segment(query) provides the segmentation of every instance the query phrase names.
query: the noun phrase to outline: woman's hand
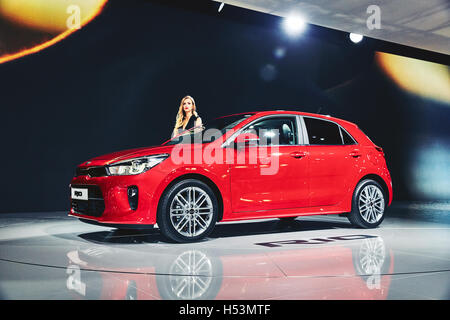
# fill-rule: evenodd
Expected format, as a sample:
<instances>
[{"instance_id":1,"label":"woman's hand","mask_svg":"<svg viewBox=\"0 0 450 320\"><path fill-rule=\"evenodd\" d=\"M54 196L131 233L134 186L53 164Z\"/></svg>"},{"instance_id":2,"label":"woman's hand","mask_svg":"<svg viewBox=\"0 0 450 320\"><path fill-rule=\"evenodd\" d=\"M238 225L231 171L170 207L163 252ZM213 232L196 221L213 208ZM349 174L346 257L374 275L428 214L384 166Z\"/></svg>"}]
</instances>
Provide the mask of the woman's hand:
<instances>
[{"instance_id":1,"label":"woman's hand","mask_svg":"<svg viewBox=\"0 0 450 320\"><path fill-rule=\"evenodd\" d=\"M203 130L203 126L202 121L200 117L199 116L195 122L194 129L195 127L194 131L195 133L200 132Z\"/></svg>"},{"instance_id":2,"label":"woman's hand","mask_svg":"<svg viewBox=\"0 0 450 320\"><path fill-rule=\"evenodd\" d=\"M195 123L195 127L201 127L202 125L202 121L200 117L198 117Z\"/></svg>"}]
</instances>

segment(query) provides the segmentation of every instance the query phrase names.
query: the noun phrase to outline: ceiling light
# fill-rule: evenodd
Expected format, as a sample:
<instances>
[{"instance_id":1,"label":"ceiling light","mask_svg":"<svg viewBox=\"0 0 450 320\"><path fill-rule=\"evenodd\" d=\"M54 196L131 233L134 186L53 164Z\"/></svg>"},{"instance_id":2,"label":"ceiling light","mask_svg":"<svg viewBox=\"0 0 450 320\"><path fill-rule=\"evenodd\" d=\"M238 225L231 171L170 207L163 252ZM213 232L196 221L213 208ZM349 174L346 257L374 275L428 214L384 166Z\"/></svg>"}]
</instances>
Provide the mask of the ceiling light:
<instances>
[{"instance_id":1,"label":"ceiling light","mask_svg":"<svg viewBox=\"0 0 450 320\"><path fill-rule=\"evenodd\" d=\"M358 43L363 40L363 35L354 33L350 33L349 37L352 42L354 43Z\"/></svg>"},{"instance_id":2,"label":"ceiling light","mask_svg":"<svg viewBox=\"0 0 450 320\"><path fill-rule=\"evenodd\" d=\"M285 31L289 36L294 37L300 35L305 29L307 24L306 21L303 16L299 15L290 15L283 20L283 27Z\"/></svg>"}]
</instances>

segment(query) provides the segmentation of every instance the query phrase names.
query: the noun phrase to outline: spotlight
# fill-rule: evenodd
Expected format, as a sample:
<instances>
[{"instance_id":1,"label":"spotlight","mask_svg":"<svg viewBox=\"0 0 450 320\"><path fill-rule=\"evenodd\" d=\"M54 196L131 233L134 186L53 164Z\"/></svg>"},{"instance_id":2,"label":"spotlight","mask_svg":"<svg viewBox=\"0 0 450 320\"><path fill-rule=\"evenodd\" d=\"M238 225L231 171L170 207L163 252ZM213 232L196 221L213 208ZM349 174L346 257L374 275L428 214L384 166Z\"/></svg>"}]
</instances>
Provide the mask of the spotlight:
<instances>
[{"instance_id":1,"label":"spotlight","mask_svg":"<svg viewBox=\"0 0 450 320\"><path fill-rule=\"evenodd\" d=\"M222 2L219 7L218 10L219 14L221 12L225 4L226 3Z\"/></svg>"},{"instance_id":2,"label":"spotlight","mask_svg":"<svg viewBox=\"0 0 450 320\"><path fill-rule=\"evenodd\" d=\"M352 42L354 43L358 43L363 40L363 35L354 33L350 33L349 37Z\"/></svg>"},{"instance_id":3,"label":"spotlight","mask_svg":"<svg viewBox=\"0 0 450 320\"><path fill-rule=\"evenodd\" d=\"M301 34L305 29L307 24L306 21L303 16L299 15L291 15L287 17L286 17L283 22L283 27L285 31L289 36L294 37L295 37Z\"/></svg>"},{"instance_id":4,"label":"spotlight","mask_svg":"<svg viewBox=\"0 0 450 320\"><path fill-rule=\"evenodd\" d=\"M274 51L273 53L275 57L279 59L283 58L286 54L286 49L283 47L277 47Z\"/></svg>"},{"instance_id":5,"label":"spotlight","mask_svg":"<svg viewBox=\"0 0 450 320\"><path fill-rule=\"evenodd\" d=\"M277 69L274 65L268 64L267 63L260 71L260 75L263 80L267 82L273 81L277 76Z\"/></svg>"}]
</instances>

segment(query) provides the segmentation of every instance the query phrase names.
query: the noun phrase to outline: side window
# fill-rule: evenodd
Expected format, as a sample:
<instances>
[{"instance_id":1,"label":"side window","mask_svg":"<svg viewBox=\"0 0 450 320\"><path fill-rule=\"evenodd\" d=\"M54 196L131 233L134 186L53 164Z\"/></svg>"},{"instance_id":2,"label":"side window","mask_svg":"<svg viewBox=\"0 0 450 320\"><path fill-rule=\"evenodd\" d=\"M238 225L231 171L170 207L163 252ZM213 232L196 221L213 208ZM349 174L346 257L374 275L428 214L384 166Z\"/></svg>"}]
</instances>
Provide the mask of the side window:
<instances>
[{"instance_id":1,"label":"side window","mask_svg":"<svg viewBox=\"0 0 450 320\"><path fill-rule=\"evenodd\" d=\"M344 145L351 145L355 144L355 140L344 130L341 127L340 129Z\"/></svg>"},{"instance_id":2,"label":"side window","mask_svg":"<svg viewBox=\"0 0 450 320\"><path fill-rule=\"evenodd\" d=\"M342 141L339 126L332 122L318 119L314 118L304 117L304 120L308 134L309 142L312 145L343 145Z\"/></svg>"},{"instance_id":3,"label":"side window","mask_svg":"<svg viewBox=\"0 0 450 320\"><path fill-rule=\"evenodd\" d=\"M244 132L253 132L259 136L259 145L293 145L298 144L297 130L296 121L296 117L270 117L254 123L249 126Z\"/></svg>"}]
</instances>

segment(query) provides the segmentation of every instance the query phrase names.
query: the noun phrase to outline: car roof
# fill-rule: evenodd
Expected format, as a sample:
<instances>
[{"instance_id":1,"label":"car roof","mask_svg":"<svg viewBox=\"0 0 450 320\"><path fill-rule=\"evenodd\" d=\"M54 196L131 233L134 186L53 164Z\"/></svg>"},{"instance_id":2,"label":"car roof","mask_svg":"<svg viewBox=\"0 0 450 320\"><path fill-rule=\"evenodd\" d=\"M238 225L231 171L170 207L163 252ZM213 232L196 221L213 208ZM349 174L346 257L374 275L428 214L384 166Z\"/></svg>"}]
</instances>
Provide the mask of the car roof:
<instances>
[{"instance_id":1,"label":"car roof","mask_svg":"<svg viewBox=\"0 0 450 320\"><path fill-rule=\"evenodd\" d=\"M293 114L298 115L307 116L329 120L337 122L341 124L349 124L353 126L357 126L357 125L347 120L342 119L334 117L327 115L314 113L298 111L284 110L275 110L271 111L255 111L251 112L239 113L240 114L251 114L255 116L276 115L277 114Z\"/></svg>"}]
</instances>

